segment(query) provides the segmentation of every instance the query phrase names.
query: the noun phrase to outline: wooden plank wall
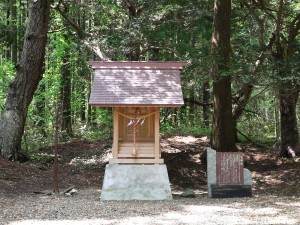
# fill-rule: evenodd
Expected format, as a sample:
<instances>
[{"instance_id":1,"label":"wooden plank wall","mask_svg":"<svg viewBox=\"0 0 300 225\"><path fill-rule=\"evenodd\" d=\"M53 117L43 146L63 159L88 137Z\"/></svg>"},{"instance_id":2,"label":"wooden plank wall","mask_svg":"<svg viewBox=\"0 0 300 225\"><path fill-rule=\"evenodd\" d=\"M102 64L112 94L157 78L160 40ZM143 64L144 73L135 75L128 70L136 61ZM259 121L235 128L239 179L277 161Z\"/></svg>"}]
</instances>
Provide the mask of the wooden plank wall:
<instances>
[{"instance_id":1,"label":"wooden plank wall","mask_svg":"<svg viewBox=\"0 0 300 225\"><path fill-rule=\"evenodd\" d=\"M160 151L159 126L159 108L154 108L140 107L138 112L138 116L148 115L151 113L155 113L150 116L145 118L143 124L141 123L143 119L140 120L136 127L136 155L132 155L132 151L134 147L133 140L133 120L130 125L131 119L125 117L117 113L116 110L127 116L133 117L135 112L136 108L132 107L124 107L115 109L114 114L114 125L113 160L110 161L110 163L163 163L163 159L160 159L161 156Z\"/></svg>"}]
</instances>

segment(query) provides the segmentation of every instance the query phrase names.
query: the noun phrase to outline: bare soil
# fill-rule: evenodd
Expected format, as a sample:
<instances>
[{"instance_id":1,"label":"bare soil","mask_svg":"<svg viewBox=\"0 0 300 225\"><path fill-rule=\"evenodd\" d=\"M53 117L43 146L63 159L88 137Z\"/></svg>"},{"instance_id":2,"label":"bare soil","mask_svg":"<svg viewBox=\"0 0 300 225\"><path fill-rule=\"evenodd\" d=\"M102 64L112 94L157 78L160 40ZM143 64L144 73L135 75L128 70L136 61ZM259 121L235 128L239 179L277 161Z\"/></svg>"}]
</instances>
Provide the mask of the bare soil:
<instances>
[{"instance_id":1,"label":"bare soil","mask_svg":"<svg viewBox=\"0 0 300 225\"><path fill-rule=\"evenodd\" d=\"M245 167L252 171L253 183L253 198L235 199L207 199L207 185L205 153L209 143L208 137L175 136L161 138L162 154L168 169L174 201L150 203L141 201L137 202L102 202L98 199L103 180L105 167L111 155L112 140L94 141L85 141L79 140L59 145L59 185L60 191L73 185L79 191L79 195L70 198L61 196L37 194L51 192L52 188L53 164L53 146L40 149L35 154L31 156L31 160L24 163L10 162L0 158L0 203L2 211L0 209L0 224L16 225L21 224L136 224L290 224L300 224L299 212L300 208L300 158L286 159L278 157L279 150L270 143L244 143L238 145L239 151L243 153ZM179 195L185 188L192 188L197 194L196 199L182 199Z\"/></svg>"},{"instance_id":2,"label":"bare soil","mask_svg":"<svg viewBox=\"0 0 300 225\"><path fill-rule=\"evenodd\" d=\"M240 152L244 153L244 166L252 171L253 183L253 195L269 194L276 196L291 196L300 197L300 158L288 159L278 157L279 149L272 147L272 143L265 143L255 144L245 143L238 145ZM112 140L96 141L85 141L79 140L68 143L59 145L59 187L63 189L73 185L77 188L101 188L104 174L105 166L111 156L111 152ZM207 188L206 177L206 164L204 154L209 144L208 137L176 136L174 137L162 138L161 142L162 150L162 154L168 169L172 190L179 191L189 188L205 192ZM25 163L13 162L9 162L0 157L0 193L3 195L17 195L21 193L31 193L52 188L53 162L52 153L55 147L51 146L38 150L36 154L31 156L31 160Z\"/></svg>"}]
</instances>

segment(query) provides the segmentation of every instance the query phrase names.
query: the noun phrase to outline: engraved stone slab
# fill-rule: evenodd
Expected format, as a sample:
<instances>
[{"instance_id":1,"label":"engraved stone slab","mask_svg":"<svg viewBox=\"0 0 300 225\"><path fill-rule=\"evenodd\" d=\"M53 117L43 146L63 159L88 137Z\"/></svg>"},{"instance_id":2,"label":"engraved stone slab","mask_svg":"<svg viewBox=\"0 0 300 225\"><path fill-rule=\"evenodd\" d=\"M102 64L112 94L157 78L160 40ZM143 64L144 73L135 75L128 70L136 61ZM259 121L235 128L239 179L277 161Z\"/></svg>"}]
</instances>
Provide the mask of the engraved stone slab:
<instances>
[{"instance_id":1,"label":"engraved stone slab","mask_svg":"<svg viewBox=\"0 0 300 225\"><path fill-rule=\"evenodd\" d=\"M208 197L213 198L219 198L242 197L252 197L252 177L251 172L247 169L243 168L243 158L242 153L230 152L217 152L211 148L207 148L207 171L208 193Z\"/></svg>"},{"instance_id":2,"label":"engraved stone slab","mask_svg":"<svg viewBox=\"0 0 300 225\"><path fill-rule=\"evenodd\" d=\"M216 162L217 184L220 185L240 185L244 184L244 177L243 156L241 153L233 152L217 152L216 155Z\"/></svg>"}]
</instances>

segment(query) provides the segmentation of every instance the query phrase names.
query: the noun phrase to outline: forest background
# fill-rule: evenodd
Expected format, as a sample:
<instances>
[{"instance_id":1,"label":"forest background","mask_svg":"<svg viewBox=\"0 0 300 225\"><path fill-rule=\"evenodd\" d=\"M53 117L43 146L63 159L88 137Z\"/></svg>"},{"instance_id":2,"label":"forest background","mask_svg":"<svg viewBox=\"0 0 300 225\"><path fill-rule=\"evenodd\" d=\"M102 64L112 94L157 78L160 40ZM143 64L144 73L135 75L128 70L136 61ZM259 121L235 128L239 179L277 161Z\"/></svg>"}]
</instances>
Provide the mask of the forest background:
<instances>
[{"instance_id":1,"label":"forest background","mask_svg":"<svg viewBox=\"0 0 300 225\"><path fill-rule=\"evenodd\" d=\"M5 0L0 2L0 107L2 112L0 128L1 154L7 158L16 159L20 153L28 154L44 146L53 145L56 111L59 112L60 141L64 142L74 139L100 140L112 137L112 109L91 108L87 105L92 81L92 73L87 61L96 60L130 61L185 61L189 63L182 73L181 77L185 106L179 109L161 109L161 135L200 135L214 133L213 118L214 91L212 86L219 80L230 77L231 86L232 113L235 141L271 141L278 146L278 154L287 157L300 153L299 138L299 118L300 62L299 40L300 20L300 2L290 0L248 0L233 1L231 7L230 61L230 66L225 70L218 72L218 76L213 76L215 62L219 60L212 50L212 41L214 26L214 1L184 0L163 0L159 1L127 0L70 0L46 1L44 6L38 5L43 11L30 6L38 1L16 0ZM40 64L42 77L35 79L21 80L17 83L16 78L24 66L21 53L26 47L25 43L35 39L43 39L46 45L45 62ZM17 121L24 122L24 127L20 126L15 137L21 137L20 147L17 142L11 145L15 148L8 154L4 150L4 136L10 132L4 118L11 109L18 111L27 111ZM34 94L32 99L24 97L24 107L19 110L13 94L18 84L34 83L38 86L31 90ZM27 53L27 65L44 50L38 48L42 45L36 45L36 51ZM29 15L35 15L38 11L47 15L49 10L49 20L38 19L30 21ZM38 27L49 35L45 39L42 35L38 37L27 31ZM16 140L6 141L12 144Z\"/></svg>"}]
</instances>

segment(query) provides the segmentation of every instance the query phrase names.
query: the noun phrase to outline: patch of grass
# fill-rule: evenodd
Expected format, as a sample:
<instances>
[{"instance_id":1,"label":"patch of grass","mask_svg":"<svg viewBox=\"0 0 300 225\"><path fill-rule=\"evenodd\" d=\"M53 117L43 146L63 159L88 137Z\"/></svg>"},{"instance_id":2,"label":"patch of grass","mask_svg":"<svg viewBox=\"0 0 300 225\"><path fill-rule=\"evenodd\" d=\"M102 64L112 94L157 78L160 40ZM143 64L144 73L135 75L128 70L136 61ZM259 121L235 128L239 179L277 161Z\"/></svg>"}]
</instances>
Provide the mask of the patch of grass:
<instances>
[{"instance_id":1,"label":"patch of grass","mask_svg":"<svg viewBox=\"0 0 300 225\"><path fill-rule=\"evenodd\" d=\"M208 135L211 133L211 129L210 128L206 128L199 125L194 125L184 124L180 126L176 127L170 126L169 124L165 124L164 126L163 124L160 131L163 136L172 136L176 135L189 136L189 135L196 136Z\"/></svg>"},{"instance_id":2,"label":"patch of grass","mask_svg":"<svg viewBox=\"0 0 300 225\"><path fill-rule=\"evenodd\" d=\"M70 164L72 165L79 170L92 169L100 168L99 167L100 162L96 155L94 155L88 158L86 157L77 157L71 160Z\"/></svg>"},{"instance_id":3,"label":"patch of grass","mask_svg":"<svg viewBox=\"0 0 300 225\"><path fill-rule=\"evenodd\" d=\"M44 163L52 163L54 160L54 156L53 154L43 153L37 153L30 155L30 160L35 162Z\"/></svg>"},{"instance_id":4,"label":"patch of grass","mask_svg":"<svg viewBox=\"0 0 300 225\"><path fill-rule=\"evenodd\" d=\"M274 137L265 137L251 136L247 136L251 141L251 142L256 144L258 147L262 147L262 148L266 147L266 148L270 146L271 145L273 145L279 141ZM242 135L238 135L239 141L238 143L249 143L249 140L243 136Z\"/></svg>"}]
</instances>

